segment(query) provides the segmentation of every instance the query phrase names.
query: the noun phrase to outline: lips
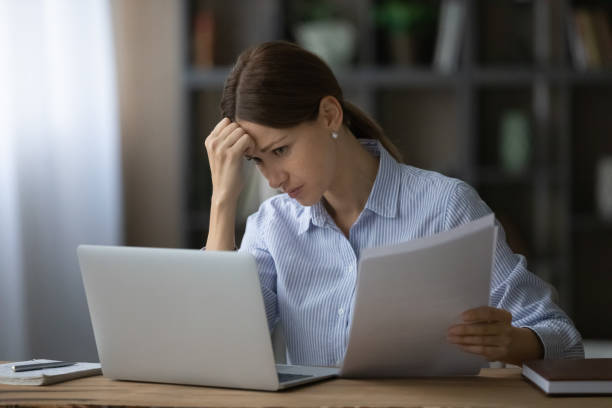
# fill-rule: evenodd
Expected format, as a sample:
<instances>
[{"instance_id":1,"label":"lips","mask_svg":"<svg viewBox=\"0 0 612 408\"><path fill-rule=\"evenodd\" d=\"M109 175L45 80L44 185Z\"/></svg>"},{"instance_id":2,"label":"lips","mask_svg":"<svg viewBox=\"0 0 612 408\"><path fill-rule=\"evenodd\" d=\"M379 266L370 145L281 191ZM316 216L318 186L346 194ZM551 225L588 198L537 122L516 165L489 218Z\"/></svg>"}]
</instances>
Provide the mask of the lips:
<instances>
[{"instance_id":1,"label":"lips","mask_svg":"<svg viewBox=\"0 0 612 408\"><path fill-rule=\"evenodd\" d=\"M295 198L301 193L303 186L301 186L292 190L288 191L288 195L292 198Z\"/></svg>"}]
</instances>

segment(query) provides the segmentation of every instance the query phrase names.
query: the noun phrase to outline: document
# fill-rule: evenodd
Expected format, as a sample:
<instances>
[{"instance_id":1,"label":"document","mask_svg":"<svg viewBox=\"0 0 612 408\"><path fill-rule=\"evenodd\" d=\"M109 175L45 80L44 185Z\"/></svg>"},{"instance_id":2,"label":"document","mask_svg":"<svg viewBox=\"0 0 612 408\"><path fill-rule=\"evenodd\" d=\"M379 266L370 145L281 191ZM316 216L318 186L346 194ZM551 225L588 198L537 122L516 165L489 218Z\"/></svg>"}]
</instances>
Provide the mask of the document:
<instances>
[{"instance_id":1,"label":"document","mask_svg":"<svg viewBox=\"0 0 612 408\"><path fill-rule=\"evenodd\" d=\"M81 362L65 367L43 369L20 372L14 372L11 367L17 363L12 363L0 364L0 384L21 385L46 385L66 381L77 378L102 374L100 363L90 363ZM27 361L27 363L42 363L54 361L55 360L38 359Z\"/></svg>"},{"instance_id":2,"label":"document","mask_svg":"<svg viewBox=\"0 0 612 408\"><path fill-rule=\"evenodd\" d=\"M472 308L488 305L490 281L498 229L494 223L494 214L482 218L438 234L394 245L363 250L359 264L354 308L349 340L340 376L345 377L398 377L433 376L477 375L481 367L488 366L485 357L467 353L446 341L447 329L452 325L461 322L460 313Z\"/></svg>"}]
</instances>

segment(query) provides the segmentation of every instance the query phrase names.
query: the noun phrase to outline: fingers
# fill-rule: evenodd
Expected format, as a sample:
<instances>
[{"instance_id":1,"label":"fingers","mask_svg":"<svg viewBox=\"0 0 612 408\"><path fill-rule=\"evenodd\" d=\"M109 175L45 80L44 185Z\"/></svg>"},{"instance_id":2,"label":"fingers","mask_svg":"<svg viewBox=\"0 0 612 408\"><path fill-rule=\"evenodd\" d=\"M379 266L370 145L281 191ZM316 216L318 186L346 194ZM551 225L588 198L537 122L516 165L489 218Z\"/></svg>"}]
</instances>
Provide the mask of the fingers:
<instances>
[{"instance_id":1,"label":"fingers","mask_svg":"<svg viewBox=\"0 0 612 408\"><path fill-rule=\"evenodd\" d=\"M243 142L238 148L243 155L245 152L244 146L250 147L253 143L251 137L236 123L231 121L227 118L223 118L215 127L205 141L206 152L215 154L227 151L231 153L236 153L229 150L234 146L237 141L246 136L249 142Z\"/></svg>"},{"instance_id":2,"label":"fingers","mask_svg":"<svg viewBox=\"0 0 612 408\"><path fill-rule=\"evenodd\" d=\"M248 150L253 148L254 143L252 138L245 132L229 149L232 153L236 155L241 156L245 155Z\"/></svg>"},{"instance_id":3,"label":"fingers","mask_svg":"<svg viewBox=\"0 0 612 408\"><path fill-rule=\"evenodd\" d=\"M211 135L217 135L220 131L231 123L231 120L228 118L226 117L219 121L211 133Z\"/></svg>"},{"instance_id":4,"label":"fingers","mask_svg":"<svg viewBox=\"0 0 612 408\"><path fill-rule=\"evenodd\" d=\"M228 127L226 132L225 129L219 137L220 139L219 148L221 150L228 149L232 148L237 141L246 135L249 140L250 138L242 128L238 126L239 127L233 128Z\"/></svg>"},{"instance_id":5,"label":"fingers","mask_svg":"<svg viewBox=\"0 0 612 408\"><path fill-rule=\"evenodd\" d=\"M208 152L214 151L217 147L219 143L221 133L225 130L232 124L229 118L223 118L215 127L211 132L206 138L204 143L205 147ZM233 129L238 125L234 124Z\"/></svg>"},{"instance_id":6,"label":"fingers","mask_svg":"<svg viewBox=\"0 0 612 408\"><path fill-rule=\"evenodd\" d=\"M506 310L494 308L492 307L485 306L472 309L468 310L461 315L461 317L464 321L469 323L474 322L501 322L510 323L512 320L512 314Z\"/></svg>"},{"instance_id":7,"label":"fingers","mask_svg":"<svg viewBox=\"0 0 612 408\"><path fill-rule=\"evenodd\" d=\"M503 335L497 336L450 336L446 339L450 342L462 346L470 346L474 345L485 346L494 346L498 347L505 346L509 346L511 342L511 337Z\"/></svg>"},{"instance_id":8,"label":"fingers","mask_svg":"<svg viewBox=\"0 0 612 408\"><path fill-rule=\"evenodd\" d=\"M454 336L477 335L482 336L499 335L506 332L509 328L508 323L495 323L491 324L485 323L477 323L473 324L460 324L449 327L448 334L450 336Z\"/></svg>"},{"instance_id":9,"label":"fingers","mask_svg":"<svg viewBox=\"0 0 612 408\"><path fill-rule=\"evenodd\" d=\"M489 360L499 360L504 358L508 355L512 341L512 328L511 324L512 318L512 314L504 310L485 306L469 310L465 312L461 316L465 323L451 326L448 330L447 335L447 341L456 345L462 350L469 353L482 355Z\"/></svg>"}]
</instances>

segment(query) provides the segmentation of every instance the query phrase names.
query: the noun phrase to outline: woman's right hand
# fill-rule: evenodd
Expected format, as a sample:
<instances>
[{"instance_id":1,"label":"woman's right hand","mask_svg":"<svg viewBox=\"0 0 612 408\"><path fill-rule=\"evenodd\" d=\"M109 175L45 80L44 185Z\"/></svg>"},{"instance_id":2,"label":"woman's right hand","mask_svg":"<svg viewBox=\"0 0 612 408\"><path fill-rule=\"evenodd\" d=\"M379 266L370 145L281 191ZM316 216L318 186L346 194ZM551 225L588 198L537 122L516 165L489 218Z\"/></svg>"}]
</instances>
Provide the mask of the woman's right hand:
<instances>
[{"instance_id":1,"label":"woman's right hand","mask_svg":"<svg viewBox=\"0 0 612 408\"><path fill-rule=\"evenodd\" d=\"M230 203L235 204L237 201L240 193L244 187L244 177L241 170L242 166L243 158L248 149L254 146L254 141L237 123L231 122L229 118L223 118L215 127L206 139L205 144L211 170L213 189L213 203L226 204Z\"/></svg>"}]
</instances>

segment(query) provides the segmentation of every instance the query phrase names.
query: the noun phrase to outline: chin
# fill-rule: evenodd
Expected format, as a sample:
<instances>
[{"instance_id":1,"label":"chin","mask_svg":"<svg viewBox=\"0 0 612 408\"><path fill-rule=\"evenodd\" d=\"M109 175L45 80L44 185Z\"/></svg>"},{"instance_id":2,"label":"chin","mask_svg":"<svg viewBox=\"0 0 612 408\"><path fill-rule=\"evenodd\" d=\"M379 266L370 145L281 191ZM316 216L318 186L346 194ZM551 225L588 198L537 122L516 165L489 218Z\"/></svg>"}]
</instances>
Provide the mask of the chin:
<instances>
[{"instance_id":1,"label":"chin","mask_svg":"<svg viewBox=\"0 0 612 408\"><path fill-rule=\"evenodd\" d=\"M295 200L303 206L308 206L308 207L316 204L320 201L320 197L316 198L317 199L310 197L297 197Z\"/></svg>"}]
</instances>

